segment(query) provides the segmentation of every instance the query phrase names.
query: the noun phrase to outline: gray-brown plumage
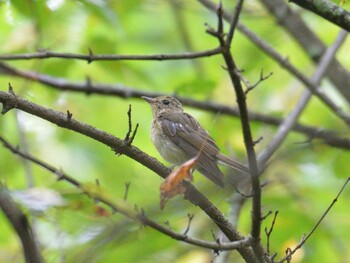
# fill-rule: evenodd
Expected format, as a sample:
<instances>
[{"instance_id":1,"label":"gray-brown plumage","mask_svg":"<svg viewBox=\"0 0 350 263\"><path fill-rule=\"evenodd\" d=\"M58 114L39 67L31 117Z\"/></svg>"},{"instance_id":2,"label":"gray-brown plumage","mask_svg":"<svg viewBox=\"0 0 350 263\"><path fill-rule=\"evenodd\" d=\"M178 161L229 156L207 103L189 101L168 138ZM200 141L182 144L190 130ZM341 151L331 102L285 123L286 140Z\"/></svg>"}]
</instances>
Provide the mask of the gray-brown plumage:
<instances>
[{"instance_id":1,"label":"gray-brown plumage","mask_svg":"<svg viewBox=\"0 0 350 263\"><path fill-rule=\"evenodd\" d=\"M154 145L165 160L174 165L179 165L194 157L201 151L197 161L196 168L197 170L217 185L224 187L224 176L217 166L217 162L219 161L242 173L249 174L249 170L245 166L234 160L220 153L215 141L210 136L207 131L202 128L195 118L183 111L181 103L175 98L168 96L161 96L156 98L142 97L150 103L153 115L151 131L151 138Z\"/></svg>"}]
</instances>

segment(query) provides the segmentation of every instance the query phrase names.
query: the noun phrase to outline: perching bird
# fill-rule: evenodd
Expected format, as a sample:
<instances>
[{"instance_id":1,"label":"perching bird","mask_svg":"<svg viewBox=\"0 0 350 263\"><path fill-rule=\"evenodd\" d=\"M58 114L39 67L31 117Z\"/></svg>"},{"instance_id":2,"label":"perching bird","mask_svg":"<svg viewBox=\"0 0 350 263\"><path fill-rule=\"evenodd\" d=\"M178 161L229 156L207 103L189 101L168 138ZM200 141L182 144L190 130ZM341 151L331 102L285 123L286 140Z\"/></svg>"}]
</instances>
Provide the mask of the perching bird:
<instances>
[{"instance_id":1,"label":"perching bird","mask_svg":"<svg viewBox=\"0 0 350 263\"><path fill-rule=\"evenodd\" d=\"M213 139L205 129L200 125L196 119L184 111L180 102L173 97L167 96L161 96L153 98L142 96L151 106L153 117L151 129L151 139L160 154L165 160L174 165L179 165L196 156L200 150L200 154L197 160L196 169L213 182L221 187L224 187L224 176L216 164L219 162L229 166L236 170L245 174L249 174L248 168L236 161L220 153L219 149Z\"/></svg>"}]
</instances>

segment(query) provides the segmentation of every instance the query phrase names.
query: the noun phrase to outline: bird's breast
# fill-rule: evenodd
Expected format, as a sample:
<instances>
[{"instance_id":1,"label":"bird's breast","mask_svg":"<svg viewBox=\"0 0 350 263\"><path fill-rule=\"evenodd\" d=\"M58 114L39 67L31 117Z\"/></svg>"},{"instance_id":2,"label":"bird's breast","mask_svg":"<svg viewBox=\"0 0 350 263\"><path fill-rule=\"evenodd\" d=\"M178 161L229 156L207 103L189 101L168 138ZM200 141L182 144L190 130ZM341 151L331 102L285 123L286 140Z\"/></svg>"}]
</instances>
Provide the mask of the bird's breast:
<instances>
[{"instance_id":1,"label":"bird's breast","mask_svg":"<svg viewBox=\"0 0 350 263\"><path fill-rule=\"evenodd\" d=\"M157 121L154 121L152 125L151 132L151 139L156 148L162 157L168 162L174 165L179 165L183 163L189 159L181 149L177 146L164 134L160 125Z\"/></svg>"}]
</instances>

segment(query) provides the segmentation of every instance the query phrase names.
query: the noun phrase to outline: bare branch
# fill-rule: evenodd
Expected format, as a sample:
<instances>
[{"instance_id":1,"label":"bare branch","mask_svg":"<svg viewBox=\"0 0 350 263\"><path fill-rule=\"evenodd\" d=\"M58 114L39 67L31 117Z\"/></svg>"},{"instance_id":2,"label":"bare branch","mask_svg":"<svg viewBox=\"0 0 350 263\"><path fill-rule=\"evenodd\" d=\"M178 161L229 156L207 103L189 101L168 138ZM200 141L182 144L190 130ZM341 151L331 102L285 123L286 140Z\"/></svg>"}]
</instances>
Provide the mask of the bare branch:
<instances>
[{"instance_id":1,"label":"bare branch","mask_svg":"<svg viewBox=\"0 0 350 263\"><path fill-rule=\"evenodd\" d=\"M129 109L127 113L128 119L128 131L124 140L125 141L127 145L131 145L134 139L139 126L138 122L133 132L132 130L132 126L131 109L132 111L131 105L129 105Z\"/></svg>"},{"instance_id":2,"label":"bare branch","mask_svg":"<svg viewBox=\"0 0 350 263\"><path fill-rule=\"evenodd\" d=\"M13 200L5 186L2 184L0 184L0 207L14 228L21 241L26 263L40 263L44 262L40 251L39 246L36 241L31 227L27 218L23 213L17 206Z\"/></svg>"},{"instance_id":3,"label":"bare branch","mask_svg":"<svg viewBox=\"0 0 350 263\"><path fill-rule=\"evenodd\" d=\"M343 191L346 187L350 180L350 176L345 182L341 188L338 193L329 206L326 210L322 215L315 225L307 235L303 235L298 245L292 250L289 248L287 249L286 256L279 261L279 263L281 263L285 261L289 261L294 253L303 246L306 242L311 236L315 231L329 212L338 200Z\"/></svg>"},{"instance_id":4,"label":"bare branch","mask_svg":"<svg viewBox=\"0 0 350 263\"><path fill-rule=\"evenodd\" d=\"M217 11L218 21L218 27L216 32L211 30L212 35L217 38L223 50L222 53L224 59L227 67L227 71L229 75L236 94L243 134L245 144L248 157L252 190L252 224L251 235L253 239L253 243L252 246L256 257L259 262L266 262L265 253L262 248L260 243L261 221L261 190L259 178L259 171L250 126L245 94L242 87L239 76L236 74L237 70L237 67L231 54L230 47L224 39L224 34L222 31L222 11L220 6Z\"/></svg>"},{"instance_id":5,"label":"bare branch","mask_svg":"<svg viewBox=\"0 0 350 263\"><path fill-rule=\"evenodd\" d=\"M278 0L260 0L261 3L268 9L271 14L275 16L279 25L285 29L303 49L312 61L318 64L320 59L327 47L303 20L299 11L294 11L287 2ZM350 103L350 89L346 88L350 85L350 72L340 64L336 58L332 62L327 72L327 75L331 81L348 102Z\"/></svg>"},{"instance_id":6,"label":"bare branch","mask_svg":"<svg viewBox=\"0 0 350 263\"><path fill-rule=\"evenodd\" d=\"M93 61L109 61L132 60L139 60L143 61L150 60L158 61L167 60L175 60L194 59L213 56L221 53L221 48L218 47L213 49L204 51L196 52L173 54L162 54L140 55L119 55L105 54L95 55L89 48L89 54L87 55L68 53L62 53L45 50L36 53L16 54L0 55L0 60L4 61L7 60L19 60L42 59L56 58L84 60L90 63Z\"/></svg>"},{"instance_id":7,"label":"bare branch","mask_svg":"<svg viewBox=\"0 0 350 263\"><path fill-rule=\"evenodd\" d=\"M267 246L266 250L269 255L270 253L270 240L271 236L276 220L278 213L278 211L275 211L273 220L272 221L271 225L269 229L265 228L265 233L267 237Z\"/></svg>"},{"instance_id":8,"label":"bare branch","mask_svg":"<svg viewBox=\"0 0 350 263\"><path fill-rule=\"evenodd\" d=\"M24 71L19 70L4 63L0 62L0 71L2 68L2 74L8 74L38 82L59 90L65 90L90 94L110 95L127 98L131 97L140 99L143 96L153 97L163 95L163 93L151 92L147 92L133 88L120 85L94 84L90 81L83 83L73 83L61 78L56 78L48 75L42 74L36 72ZM314 127L306 126L299 124L295 124L292 130L303 133L312 139L320 139L330 146L346 149L350 149L350 140L346 138L340 138L336 136L334 132L327 130ZM238 108L211 102L204 102L195 100L191 98L177 97L185 105L216 113L220 112L220 114L235 116L239 116ZM262 122L271 125L278 125L284 120L279 118L265 115L260 113L249 111L250 120L253 121ZM7 105L12 109L12 105Z\"/></svg>"},{"instance_id":9,"label":"bare branch","mask_svg":"<svg viewBox=\"0 0 350 263\"><path fill-rule=\"evenodd\" d=\"M118 212L131 219L139 221L144 225L149 226L162 233L172 238L197 246L215 250L227 250L240 249L250 245L251 240L248 238L233 242L225 243L210 242L195 238L189 237L186 230L184 234L180 234L162 226L148 218L145 214L144 210L139 211L139 209L133 210L129 208L131 206L123 200L112 201L108 199L103 195L101 195L96 191L90 191L75 179L61 171L60 172L59 180L63 180L73 185L79 189L85 194L93 199L106 205L114 211ZM18 155L25 159L29 160L56 175L59 169L58 169L47 163L39 159L21 151L10 144L4 138L0 137L0 140L6 148L10 149L13 153ZM8 198L4 199L4 189L0 189L0 207L7 209L9 205ZM188 215L189 219L188 230L193 216L193 215ZM23 214L15 220L20 218L22 223L24 215ZM39 262L43 262L38 260L39 261L28 261L28 263ZM21 234L26 231L21 230ZM28 251L33 253L36 251Z\"/></svg>"},{"instance_id":10,"label":"bare branch","mask_svg":"<svg viewBox=\"0 0 350 263\"><path fill-rule=\"evenodd\" d=\"M270 72L268 75L264 76L263 69L261 69L260 76L259 80L254 83L253 85L249 85L247 86L247 90L244 92L247 94L256 87L263 81L264 81L270 77L274 73Z\"/></svg>"},{"instance_id":11,"label":"bare branch","mask_svg":"<svg viewBox=\"0 0 350 263\"><path fill-rule=\"evenodd\" d=\"M151 157L133 145L127 145L124 140L115 137L105 132L83 123L75 119L67 121L66 114L52 110L25 100L6 92L0 91L0 102L4 104L13 104L16 108L34 115L53 123L63 128L75 131L102 143L142 164L164 178L171 172L170 169L164 166L157 160ZM239 232L234 229L230 223L216 207L201 193L191 184L188 182L184 182L186 189L185 198L202 209L222 231L227 236L230 241L236 241L244 239L244 238ZM238 251L246 258L251 258L251 251L247 248L239 248Z\"/></svg>"},{"instance_id":12,"label":"bare branch","mask_svg":"<svg viewBox=\"0 0 350 263\"><path fill-rule=\"evenodd\" d=\"M226 43L229 47L230 46L234 35L235 30L237 27L239 19L240 14L242 10L244 0L239 0L236 5L235 8L234 15L233 13L233 18L231 21L230 27L228 33L227 32Z\"/></svg>"},{"instance_id":13,"label":"bare branch","mask_svg":"<svg viewBox=\"0 0 350 263\"><path fill-rule=\"evenodd\" d=\"M19 148L12 145L6 140L2 137L0 135L0 140L5 148L9 149L11 152L24 158L38 165L51 172L57 176L57 180L64 180L75 186L79 188L81 187L80 183L78 181L71 177L66 177L65 173L60 169L58 169L52 166L37 159L25 152L19 150Z\"/></svg>"},{"instance_id":14,"label":"bare branch","mask_svg":"<svg viewBox=\"0 0 350 263\"><path fill-rule=\"evenodd\" d=\"M306 89L302 95L297 104L293 109L289 115L285 118L284 122L280 125L278 130L267 147L259 155L259 164L261 168L266 164L273 154L280 146L301 114L305 108L312 96L312 92ZM312 78L313 85L319 85L325 73L337 51L345 39L346 35L344 31L342 31L337 38L334 43L325 53L317 69Z\"/></svg>"},{"instance_id":15,"label":"bare branch","mask_svg":"<svg viewBox=\"0 0 350 263\"><path fill-rule=\"evenodd\" d=\"M191 223L194 217L194 214L187 214L188 218L188 223L186 228L183 234L183 235L187 235L187 234L190 229Z\"/></svg>"},{"instance_id":16,"label":"bare branch","mask_svg":"<svg viewBox=\"0 0 350 263\"><path fill-rule=\"evenodd\" d=\"M332 113L334 114L342 120L348 125L350 125L350 116L339 107L338 107L336 103L327 96L324 92L319 90L317 85L316 85L310 80L305 76L295 67L287 60L282 57L278 52L273 49L273 47L268 44L254 34L246 27L240 24L239 23L237 28L270 56L280 64L284 68L289 72L300 80L312 93L314 95L320 99L327 107L331 109ZM208 0L198 0L206 6L211 9L213 9L213 3ZM231 21L231 16L226 12L222 10L222 16L227 20Z\"/></svg>"},{"instance_id":17,"label":"bare branch","mask_svg":"<svg viewBox=\"0 0 350 263\"><path fill-rule=\"evenodd\" d=\"M313 12L318 15L348 31L350 31L350 13L333 2L328 0L291 0L289 1L298 5L303 8Z\"/></svg>"},{"instance_id":18,"label":"bare branch","mask_svg":"<svg viewBox=\"0 0 350 263\"><path fill-rule=\"evenodd\" d=\"M303 74L287 60L283 57L271 46L253 34L251 31L244 27L240 27L242 32L245 32L248 37L252 40L270 56L291 74L301 81L308 89L324 103L327 107L331 109L333 113L341 119L348 125L350 125L350 117L343 110L338 107L336 103L331 100L324 92L319 90L317 85L316 85L308 78Z\"/></svg>"}]
</instances>

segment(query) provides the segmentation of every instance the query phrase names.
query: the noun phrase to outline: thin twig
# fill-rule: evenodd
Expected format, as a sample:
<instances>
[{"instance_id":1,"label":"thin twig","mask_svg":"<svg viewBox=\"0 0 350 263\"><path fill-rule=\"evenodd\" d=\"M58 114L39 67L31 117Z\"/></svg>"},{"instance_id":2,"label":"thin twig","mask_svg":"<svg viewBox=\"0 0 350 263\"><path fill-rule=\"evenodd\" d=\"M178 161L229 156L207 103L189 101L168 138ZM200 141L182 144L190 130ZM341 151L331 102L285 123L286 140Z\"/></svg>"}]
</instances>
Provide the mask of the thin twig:
<instances>
[{"instance_id":1,"label":"thin twig","mask_svg":"<svg viewBox=\"0 0 350 263\"><path fill-rule=\"evenodd\" d=\"M127 141L129 141L131 132L132 132L132 125L131 112L132 108L131 110L131 104L129 104L129 108L127 113L128 119L128 131L126 135L124 140Z\"/></svg>"},{"instance_id":2,"label":"thin twig","mask_svg":"<svg viewBox=\"0 0 350 263\"><path fill-rule=\"evenodd\" d=\"M262 216L261 219L263 221L267 219L272 213L272 211L269 211L266 215Z\"/></svg>"},{"instance_id":3,"label":"thin twig","mask_svg":"<svg viewBox=\"0 0 350 263\"><path fill-rule=\"evenodd\" d=\"M266 80L270 77L271 77L273 73L271 72L265 76L264 76L263 72L263 68L260 73L260 77L258 81L257 81L252 85L247 86L247 88L245 92L247 94L252 90L258 86L261 82Z\"/></svg>"},{"instance_id":4,"label":"thin twig","mask_svg":"<svg viewBox=\"0 0 350 263\"><path fill-rule=\"evenodd\" d=\"M84 60L90 63L93 61L102 61L100 60L109 61L132 60L144 60L142 61L151 60L159 61L166 60L176 60L193 59L207 57L219 54L221 53L221 48L217 47L209 50L197 52L193 52L174 54L162 54L140 55L124 55L102 54L98 55L93 53L89 48L88 55L69 53L62 53L45 50L36 53L14 54L10 54L0 55L0 60L4 61L7 60L19 60L42 59L56 58Z\"/></svg>"},{"instance_id":5,"label":"thin twig","mask_svg":"<svg viewBox=\"0 0 350 263\"><path fill-rule=\"evenodd\" d=\"M56 169L56 168L48 164L38 160L38 159L25 152L22 152L19 148L12 145L6 140L1 136L0 135L0 140L5 148L9 149L12 153L16 154L42 167L51 172L57 176L57 180L64 180L77 187L80 187L80 183L76 180L75 179L70 177L66 177L64 172L60 169Z\"/></svg>"},{"instance_id":6,"label":"thin twig","mask_svg":"<svg viewBox=\"0 0 350 263\"><path fill-rule=\"evenodd\" d=\"M266 250L269 255L270 253L270 241L271 235L273 231L278 213L278 211L275 211L273 219L271 225L269 229L265 228L265 233L267 237L267 243Z\"/></svg>"},{"instance_id":7,"label":"thin twig","mask_svg":"<svg viewBox=\"0 0 350 263\"><path fill-rule=\"evenodd\" d=\"M237 27L239 19L240 13L241 13L244 1L245 0L239 0L235 7L235 9L229 30L227 34L226 41L227 46L230 46L234 35L234 33Z\"/></svg>"},{"instance_id":8,"label":"thin twig","mask_svg":"<svg viewBox=\"0 0 350 263\"><path fill-rule=\"evenodd\" d=\"M183 235L187 235L187 234L190 229L191 224L194 217L194 214L190 214L188 213L187 215L188 219L188 223L186 228L183 234Z\"/></svg>"},{"instance_id":9,"label":"thin twig","mask_svg":"<svg viewBox=\"0 0 350 263\"><path fill-rule=\"evenodd\" d=\"M127 113L128 119L128 131L125 137L124 141L125 141L127 145L131 145L136 135L139 126L138 122L133 132L132 129L132 119L131 114L132 110L131 105L130 103L129 108Z\"/></svg>"},{"instance_id":10,"label":"thin twig","mask_svg":"<svg viewBox=\"0 0 350 263\"><path fill-rule=\"evenodd\" d=\"M307 235L303 235L298 245L293 249L288 248L287 251L286 256L279 261L279 263L290 260L292 256L296 251L302 247L315 231L332 208L338 200L340 196L346 187L350 180L350 176L345 182L341 188L336 196L326 210L322 215L315 225Z\"/></svg>"},{"instance_id":11,"label":"thin twig","mask_svg":"<svg viewBox=\"0 0 350 263\"><path fill-rule=\"evenodd\" d=\"M126 182L125 185L125 189L124 196L123 200L126 201L128 196L129 191L131 183L132 182Z\"/></svg>"}]
</instances>

